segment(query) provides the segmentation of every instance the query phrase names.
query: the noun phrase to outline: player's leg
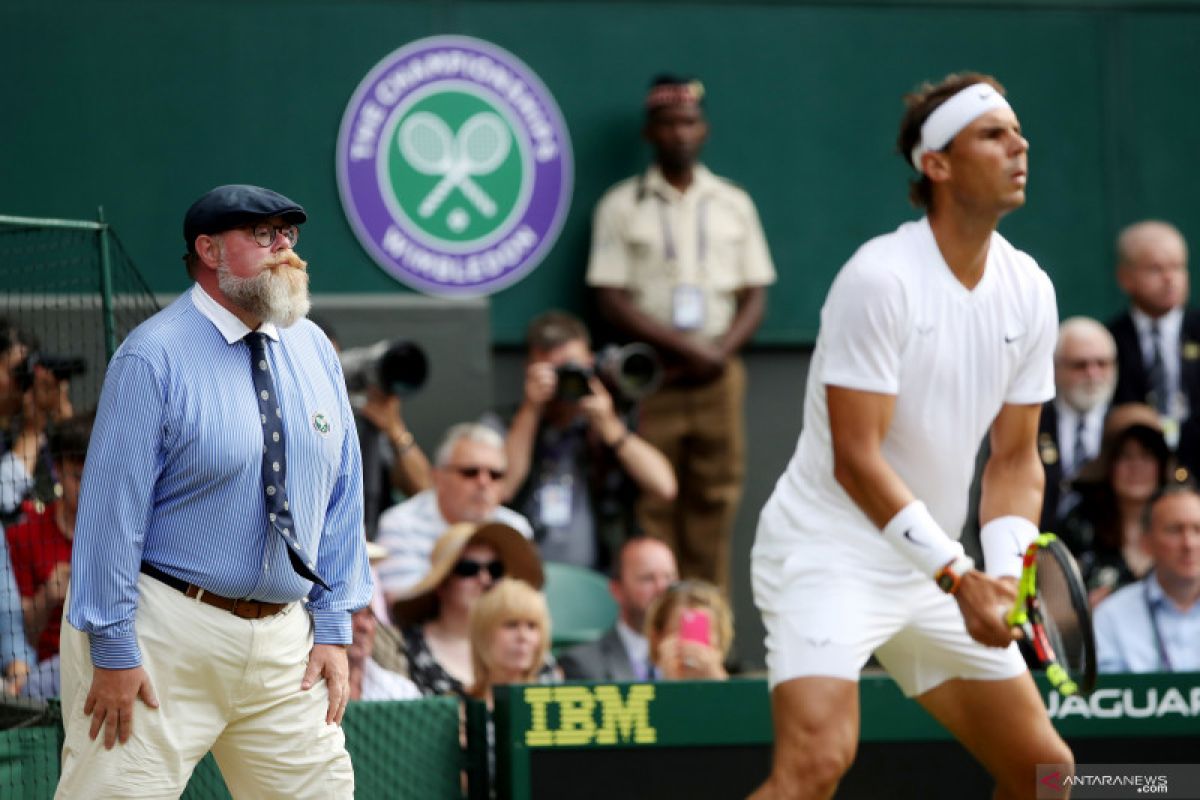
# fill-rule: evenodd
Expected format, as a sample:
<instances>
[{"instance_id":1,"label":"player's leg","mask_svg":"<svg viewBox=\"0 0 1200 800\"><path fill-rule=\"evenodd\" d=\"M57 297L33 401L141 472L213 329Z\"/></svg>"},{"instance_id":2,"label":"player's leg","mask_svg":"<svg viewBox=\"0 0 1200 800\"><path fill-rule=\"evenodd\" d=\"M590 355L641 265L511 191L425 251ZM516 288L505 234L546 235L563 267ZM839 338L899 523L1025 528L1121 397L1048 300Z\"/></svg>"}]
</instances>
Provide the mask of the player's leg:
<instances>
[{"instance_id":1,"label":"player's leg","mask_svg":"<svg viewBox=\"0 0 1200 800\"><path fill-rule=\"evenodd\" d=\"M89 738L90 718L82 712L93 676L88 637L67 623L63 625L60 664L66 732L62 756L62 771L56 796L65 798L118 797L141 798L179 798L195 767L225 725L222 713L222 680L229 675L205 657L228 640L222 615L232 622L241 622L223 612L197 603L176 590L144 575L139 582L140 599L135 625L143 663L160 705L153 710L139 700L134 701L133 732L128 742L106 750L103 746L103 732L94 740ZM179 630L187 630L186 643L181 643Z\"/></svg>"},{"instance_id":2,"label":"player's leg","mask_svg":"<svg viewBox=\"0 0 1200 800\"><path fill-rule=\"evenodd\" d=\"M754 796L756 800L830 797L855 756L859 725L858 677L871 652L903 626L908 614L901 597L890 587L895 577L868 569L839 551L823 546L795 546L783 557L755 551L752 562L754 594L766 628L767 666L771 684L775 745L771 776ZM760 520L760 535L765 527L786 522L769 503Z\"/></svg>"},{"instance_id":3,"label":"player's leg","mask_svg":"<svg viewBox=\"0 0 1200 800\"><path fill-rule=\"evenodd\" d=\"M942 593L930 580L914 574L909 596L914 621L875 653L907 695L916 699L978 759L997 782L997 798L1034 797L1036 790L1036 765L1040 763L1071 764L1072 755L1051 724L1046 710L1016 645L1001 649L982 646L969 637L954 598Z\"/></svg>"},{"instance_id":4,"label":"player's leg","mask_svg":"<svg viewBox=\"0 0 1200 800\"><path fill-rule=\"evenodd\" d=\"M323 679L306 692L300 689L312 644L311 617L297 604L285 613L254 622L245 675L232 697L234 717L211 749L234 800L284 800L353 798L354 777L341 726L325 723L329 697Z\"/></svg>"},{"instance_id":5,"label":"player's leg","mask_svg":"<svg viewBox=\"0 0 1200 800\"><path fill-rule=\"evenodd\" d=\"M767 781L751 796L751 800L821 800L832 796L841 778L851 765L856 751L859 728L859 697L857 681L826 677L804 677L787 681L776 686L770 695L775 739L771 774Z\"/></svg>"},{"instance_id":6,"label":"player's leg","mask_svg":"<svg viewBox=\"0 0 1200 800\"><path fill-rule=\"evenodd\" d=\"M1004 680L950 680L918 697L919 702L937 719L982 763L997 782L996 799L1033 798L1036 794L1036 769L1038 764L1059 764L1071 769L1073 765L1072 752L1053 727L1031 676L1027 673Z\"/></svg>"}]
</instances>

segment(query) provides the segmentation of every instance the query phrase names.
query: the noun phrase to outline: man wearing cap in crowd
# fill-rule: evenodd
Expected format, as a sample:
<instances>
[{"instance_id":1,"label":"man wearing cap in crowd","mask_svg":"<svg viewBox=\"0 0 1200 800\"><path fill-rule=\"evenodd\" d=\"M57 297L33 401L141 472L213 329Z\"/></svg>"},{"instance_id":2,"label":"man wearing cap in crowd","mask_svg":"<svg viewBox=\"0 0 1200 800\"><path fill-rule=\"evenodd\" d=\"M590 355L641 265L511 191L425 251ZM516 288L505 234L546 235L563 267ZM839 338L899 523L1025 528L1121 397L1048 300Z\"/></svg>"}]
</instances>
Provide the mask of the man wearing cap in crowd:
<instances>
[{"instance_id":1,"label":"man wearing cap in crowd","mask_svg":"<svg viewBox=\"0 0 1200 800\"><path fill-rule=\"evenodd\" d=\"M328 340L305 316L309 307L307 265L293 250L306 214L301 206L274 191L247 185L224 185L207 192L190 207L184 219L185 262L194 287L136 329L115 353L106 375L84 474L72 563L72 580L62 640L63 709L66 731L59 797L179 796L196 764L211 749L233 796L353 797L354 778L340 723L348 696L346 646L351 642L351 613L368 604L372 589L365 550L359 445L339 363Z\"/></svg>"},{"instance_id":2,"label":"man wearing cap in crowd","mask_svg":"<svg viewBox=\"0 0 1200 800\"><path fill-rule=\"evenodd\" d=\"M766 288L776 277L754 203L742 189L710 172L699 160L709 130L703 106L704 90L701 82L663 75L654 81L645 100L644 137L653 148L655 162L643 173L611 187L596 208L587 283L596 289L600 310L625 336L654 345L667 368L664 386L644 401L639 434L669 458L678 478L678 496L672 503L645 492L638 503L642 531L667 542L677 553L681 575L706 579L728 588L729 542L742 490L745 441L743 411L745 372L738 354L759 325L765 312Z\"/></svg>"}]
</instances>

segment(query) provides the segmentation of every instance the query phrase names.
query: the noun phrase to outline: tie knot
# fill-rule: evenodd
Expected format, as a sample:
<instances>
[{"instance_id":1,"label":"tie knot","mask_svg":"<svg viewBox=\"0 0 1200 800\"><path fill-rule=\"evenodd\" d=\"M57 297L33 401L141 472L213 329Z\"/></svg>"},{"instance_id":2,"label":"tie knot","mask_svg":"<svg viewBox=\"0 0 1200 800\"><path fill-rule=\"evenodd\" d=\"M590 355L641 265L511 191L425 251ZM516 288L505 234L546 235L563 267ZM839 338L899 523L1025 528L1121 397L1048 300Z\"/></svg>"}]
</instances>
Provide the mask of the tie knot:
<instances>
[{"instance_id":1,"label":"tie knot","mask_svg":"<svg viewBox=\"0 0 1200 800\"><path fill-rule=\"evenodd\" d=\"M266 342L267 338L266 334L256 331L252 331L245 335L244 339L250 348L252 353L256 354L264 354L266 351Z\"/></svg>"}]
</instances>

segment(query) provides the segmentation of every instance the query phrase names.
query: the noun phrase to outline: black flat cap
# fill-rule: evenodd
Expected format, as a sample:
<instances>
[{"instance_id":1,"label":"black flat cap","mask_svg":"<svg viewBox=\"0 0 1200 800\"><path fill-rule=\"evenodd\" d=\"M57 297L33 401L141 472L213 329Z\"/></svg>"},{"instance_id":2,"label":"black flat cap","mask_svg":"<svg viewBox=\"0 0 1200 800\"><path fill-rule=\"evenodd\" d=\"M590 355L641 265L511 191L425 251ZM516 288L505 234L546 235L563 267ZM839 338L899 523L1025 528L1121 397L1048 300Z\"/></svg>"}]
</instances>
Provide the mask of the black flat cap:
<instances>
[{"instance_id":1,"label":"black flat cap","mask_svg":"<svg viewBox=\"0 0 1200 800\"><path fill-rule=\"evenodd\" d=\"M197 235L223 232L262 219L279 216L289 223L300 224L306 222L307 214L301 206L283 195L261 187L244 184L233 184L215 187L195 201L185 214L183 230L188 250L193 252Z\"/></svg>"}]
</instances>

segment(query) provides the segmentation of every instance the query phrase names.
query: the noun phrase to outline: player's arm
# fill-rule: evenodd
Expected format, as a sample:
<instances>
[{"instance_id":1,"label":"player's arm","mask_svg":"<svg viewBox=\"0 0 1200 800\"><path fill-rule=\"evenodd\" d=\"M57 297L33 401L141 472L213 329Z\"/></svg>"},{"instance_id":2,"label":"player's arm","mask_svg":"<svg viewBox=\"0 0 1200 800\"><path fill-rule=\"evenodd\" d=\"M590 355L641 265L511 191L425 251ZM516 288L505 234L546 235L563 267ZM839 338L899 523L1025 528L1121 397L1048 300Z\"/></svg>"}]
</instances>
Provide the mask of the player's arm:
<instances>
[{"instance_id":1,"label":"player's arm","mask_svg":"<svg viewBox=\"0 0 1200 800\"><path fill-rule=\"evenodd\" d=\"M991 454L985 466L982 478L980 510L981 534L987 571L994 576L1014 578L1019 575L1024 551L1037 535L1045 479L1044 470L1037 452L1036 444L1041 404L1022 405L1005 404L992 426L990 440Z\"/></svg>"},{"instance_id":2,"label":"player's arm","mask_svg":"<svg viewBox=\"0 0 1200 800\"><path fill-rule=\"evenodd\" d=\"M876 526L883 529L896 514L914 500L913 494L883 457L882 443L890 426L896 399L894 395L869 392L828 385L826 393L834 462L834 477L853 501Z\"/></svg>"},{"instance_id":3,"label":"player's arm","mask_svg":"<svg viewBox=\"0 0 1200 800\"><path fill-rule=\"evenodd\" d=\"M890 424L895 405L895 396L827 385L826 392L836 480L868 518L881 529L884 538L920 572L938 582L939 586L956 597L969 633L979 642L992 646L1006 646L1013 636L1003 621L1002 613L1006 600L1011 604L1006 587L973 568L973 563L964 553L961 544L947 535L883 457L882 443Z\"/></svg>"}]
</instances>

